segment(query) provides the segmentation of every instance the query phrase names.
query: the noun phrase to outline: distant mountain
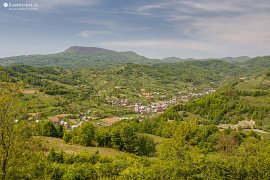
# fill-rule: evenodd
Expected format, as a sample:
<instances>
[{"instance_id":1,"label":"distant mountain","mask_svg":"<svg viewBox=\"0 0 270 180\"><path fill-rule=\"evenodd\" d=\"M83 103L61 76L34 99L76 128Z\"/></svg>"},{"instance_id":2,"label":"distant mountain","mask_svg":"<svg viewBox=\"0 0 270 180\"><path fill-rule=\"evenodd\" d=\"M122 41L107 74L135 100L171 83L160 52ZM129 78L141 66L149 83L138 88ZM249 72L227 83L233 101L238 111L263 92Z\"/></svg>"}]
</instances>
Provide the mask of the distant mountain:
<instances>
[{"instance_id":1,"label":"distant mountain","mask_svg":"<svg viewBox=\"0 0 270 180\"><path fill-rule=\"evenodd\" d=\"M19 56L4 58L0 58L0 65L5 66L9 66L13 64L24 64L34 66L49 66L67 68L86 68L91 67L95 68L106 67L112 67L117 66L123 64L131 63L144 64L150 64L156 62L160 60L149 59L132 52L119 52L100 48L94 47L88 47L72 46L63 52L54 54L44 55L37 55Z\"/></svg>"},{"instance_id":2,"label":"distant mountain","mask_svg":"<svg viewBox=\"0 0 270 180\"><path fill-rule=\"evenodd\" d=\"M201 61L216 60L220 60L228 62L237 63L245 62L249 60L250 59L251 59L250 57L246 56L242 56L238 57L233 57L217 58L210 58L200 59L188 58L184 59L176 57L168 57L161 60L164 62L170 63L174 62L178 62L191 61L196 61L194 60L199 61L197 60Z\"/></svg>"},{"instance_id":3,"label":"distant mountain","mask_svg":"<svg viewBox=\"0 0 270 180\"><path fill-rule=\"evenodd\" d=\"M176 57L168 57L163 59L162 58L162 62L170 63L177 62L192 61L196 60L192 58L184 59Z\"/></svg>"},{"instance_id":4,"label":"distant mountain","mask_svg":"<svg viewBox=\"0 0 270 180\"><path fill-rule=\"evenodd\" d=\"M54 54L42 55L26 55L3 58L0 58L0 65L5 66L9 66L13 64L22 64L34 66L48 66L66 68L100 68L113 67L129 63L140 64L150 64L171 63L175 63L187 61L198 61L219 60L228 62L232 63L236 63L242 66L246 66L250 67L252 66L251 62L255 59L255 61L262 61L261 63L257 62L255 64L256 68L264 68L264 63L268 62L270 58L266 56L266 57L251 58L246 56L236 57L217 58L201 59L195 59L191 58L183 59L175 57L170 57L162 59L150 59L143 56L139 55L132 51L120 52L115 51L96 47L91 47L73 46L62 52ZM265 60L258 60L263 58Z\"/></svg>"},{"instance_id":5,"label":"distant mountain","mask_svg":"<svg viewBox=\"0 0 270 180\"><path fill-rule=\"evenodd\" d=\"M245 66L251 69L255 69L254 70L265 68L263 69L270 68L270 56L263 56L261 57L257 57L250 59L249 60L245 62L240 64L240 65Z\"/></svg>"},{"instance_id":6,"label":"distant mountain","mask_svg":"<svg viewBox=\"0 0 270 180\"><path fill-rule=\"evenodd\" d=\"M90 47L74 46L72 46L65 51L67 53L88 53L103 52L113 52L112 50L102 49L104 48Z\"/></svg>"},{"instance_id":7,"label":"distant mountain","mask_svg":"<svg viewBox=\"0 0 270 180\"><path fill-rule=\"evenodd\" d=\"M227 57L219 59L224 61L237 63L241 62L245 62L249 60L250 59L252 59L250 57L246 56L242 56L238 57Z\"/></svg>"}]
</instances>

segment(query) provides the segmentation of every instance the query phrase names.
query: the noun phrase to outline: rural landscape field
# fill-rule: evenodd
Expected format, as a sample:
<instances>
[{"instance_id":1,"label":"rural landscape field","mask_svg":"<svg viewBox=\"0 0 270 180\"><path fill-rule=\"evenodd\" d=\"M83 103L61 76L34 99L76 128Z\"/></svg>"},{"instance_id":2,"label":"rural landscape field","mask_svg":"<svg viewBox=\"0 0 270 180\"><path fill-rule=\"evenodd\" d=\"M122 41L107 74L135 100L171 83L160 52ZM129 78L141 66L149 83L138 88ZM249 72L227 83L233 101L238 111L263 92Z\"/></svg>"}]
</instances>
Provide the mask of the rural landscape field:
<instances>
[{"instance_id":1,"label":"rural landscape field","mask_svg":"<svg viewBox=\"0 0 270 180\"><path fill-rule=\"evenodd\" d=\"M219 1L215 0L187 1L118 1L114 3L105 0L97 1L48 1L38 0L33 4L23 0L18 3L3 2L0 13L7 20L0 20L4 26L0 30L0 174L0 180L38 179L43 180L142 179L178 179L270 179L270 35L268 28L270 5L267 0L249 1Z\"/></svg>"}]
</instances>

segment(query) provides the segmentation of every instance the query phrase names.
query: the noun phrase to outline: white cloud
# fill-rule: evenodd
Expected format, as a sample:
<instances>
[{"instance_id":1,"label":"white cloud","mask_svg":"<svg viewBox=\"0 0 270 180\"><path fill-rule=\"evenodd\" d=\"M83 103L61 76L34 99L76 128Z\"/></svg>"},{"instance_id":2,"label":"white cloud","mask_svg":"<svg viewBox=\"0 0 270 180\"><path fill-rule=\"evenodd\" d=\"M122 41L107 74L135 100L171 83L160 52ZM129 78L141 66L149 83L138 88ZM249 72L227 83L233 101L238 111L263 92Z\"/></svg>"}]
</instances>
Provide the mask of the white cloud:
<instances>
[{"instance_id":1,"label":"white cloud","mask_svg":"<svg viewBox=\"0 0 270 180\"><path fill-rule=\"evenodd\" d=\"M187 40L127 40L125 41L109 41L101 43L100 44L101 46L110 47L108 48L115 47L121 47L138 48L159 49L167 50L170 49L175 49L173 50L181 49L198 50L205 51L209 51L213 48L204 42L199 41Z\"/></svg>"},{"instance_id":2,"label":"white cloud","mask_svg":"<svg viewBox=\"0 0 270 180\"><path fill-rule=\"evenodd\" d=\"M146 13L151 11L156 10L164 9L171 10L171 12L180 11L183 13L196 13L199 11L212 12L216 12L220 13L225 12L241 12L252 13L259 10L260 11L264 10L265 11L269 10L270 6L270 4L268 0L235 0L236 1L228 0L199 0L201 1L193 0L166 0L168 1L163 1L150 4L145 4L140 6L135 9L138 12L144 12Z\"/></svg>"},{"instance_id":3,"label":"white cloud","mask_svg":"<svg viewBox=\"0 0 270 180\"><path fill-rule=\"evenodd\" d=\"M194 22L190 24L190 33L194 36L201 37L209 39L223 43L231 43L241 45L243 45L270 46L270 24L268 23L270 18L270 14L257 14L253 15L244 15L236 17L230 18L222 17L224 18L211 18L211 20L204 18L195 20Z\"/></svg>"},{"instance_id":4,"label":"white cloud","mask_svg":"<svg viewBox=\"0 0 270 180\"><path fill-rule=\"evenodd\" d=\"M102 0L23 0L26 2L31 1L38 2L41 10L53 10L53 12L58 12L62 10L58 17L63 18L63 23L68 23L71 32L75 36L83 38L91 38L91 46L101 46L105 48L137 51L145 55L149 54L154 57L156 55L161 56L166 55L184 57L189 56L193 57L249 55L249 56L269 54L270 44L270 5L269 0L158 0L151 4L147 0L143 5L140 3L131 3L130 7L127 2L111 9L111 11L104 9L102 5L90 12L88 6L99 4ZM4 18L3 22L6 23L11 20L15 22L27 23L29 17L18 16L18 18L14 17ZM73 7L78 8L78 13L76 11L69 15L66 14L66 8L62 7ZM140 7L133 4L140 4ZM82 41L82 43L87 43L87 41Z\"/></svg>"},{"instance_id":5,"label":"white cloud","mask_svg":"<svg viewBox=\"0 0 270 180\"><path fill-rule=\"evenodd\" d=\"M175 1L168 1L166 2L162 2L158 3L148 4L138 7L136 10L140 12L152 10L159 9L164 9L172 7L175 5L179 4L179 2Z\"/></svg>"},{"instance_id":6,"label":"white cloud","mask_svg":"<svg viewBox=\"0 0 270 180\"><path fill-rule=\"evenodd\" d=\"M190 10L194 10L194 9L203 11L214 12L227 12L225 11L233 12L237 12L242 11L242 7L240 6L235 5L234 1L221 1L206 0L202 1L181 1L179 5L184 6L186 7L184 8L189 8Z\"/></svg>"},{"instance_id":7,"label":"white cloud","mask_svg":"<svg viewBox=\"0 0 270 180\"><path fill-rule=\"evenodd\" d=\"M202 0L198 1L194 0L190 0L174 1L170 1L148 4L142 6L136 9L137 11L146 13L161 14L164 21L168 22L171 31L178 34L178 39L185 36L185 39L189 39L192 41L186 40L184 48L177 40L176 47L203 51L207 50L213 53L232 55L249 54L249 55L260 54L269 54L270 42L270 25L269 21L270 17L270 4L268 0L234 0L236 1L228 0ZM171 45L175 43L167 43Z\"/></svg>"},{"instance_id":8,"label":"white cloud","mask_svg":"<svg viewBox=\"0 0 270 180\"><path fill-rule=\"evenodd\" d=\"M76 34L76 35L83 38L88 38L92 36L104 35L113 34L115 33L108 31L82 31Z\"/></svg>"}]
</instances>

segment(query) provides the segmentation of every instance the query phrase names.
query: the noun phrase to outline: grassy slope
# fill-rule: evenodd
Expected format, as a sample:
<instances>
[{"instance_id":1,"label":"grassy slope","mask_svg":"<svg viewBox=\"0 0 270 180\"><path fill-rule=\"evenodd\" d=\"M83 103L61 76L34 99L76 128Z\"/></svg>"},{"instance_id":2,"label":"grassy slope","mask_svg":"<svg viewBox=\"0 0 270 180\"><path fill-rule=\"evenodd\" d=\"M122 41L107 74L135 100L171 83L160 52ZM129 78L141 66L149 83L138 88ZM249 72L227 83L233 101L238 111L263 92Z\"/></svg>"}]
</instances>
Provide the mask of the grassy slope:
<instances>
[{"instance_id":1,"label":"grassy slope","mask_svg":"<svg viewBox=\"0 0 270 180\"><path fill-rule=\"evenodd\" d=\"M39 137L42 138L44 147L47 151L51 148L53 148L59 151L63 151L63 152L71 154L75 154L84 152L92 154L96 153L98 150L99 154L106 156L115 156L128 155L128 153L127 153L110 148L100 147L85 147L80 145L74 144L66 144L62 139L50 137ZM143 134L153 138L154 142L156 143L156 147L157 151L157 153L160 149L161 144L167 139L165 138L145 133Z\"/></svg>"},{"instance_id":2,"label":"grassy slope","mask_svg":"<svg viewBox=\"0 0 270 180\"><path fill-rule=\"evenodd\" d=\"M158 153L159 151L161 146L164 141L168 139L163 137L162 137L150 134L144 133L141 134L146 135L152 138L153 138L153 139L156 144L156 149Z\"/></svg>"},{"instance_id":3,"label":"grassy slope","mask_svg":"<svg viewBox=\"0 0 270 180\"><path fill-rule=\"evenodd\" d=\"M85 147L80 145L76 145L66 144L62 139L50 137L42 137L42 138L44 141L44 145L47 150L48 150L51 148L53 148L60 151L64 151L65 153L74 154L85 152L87 153L94 154L95 154L98 150L99 154L107 156L115 156L127 154L127 153L115 150L110 148L98 147Z\"/></svg>"}]
</instances>

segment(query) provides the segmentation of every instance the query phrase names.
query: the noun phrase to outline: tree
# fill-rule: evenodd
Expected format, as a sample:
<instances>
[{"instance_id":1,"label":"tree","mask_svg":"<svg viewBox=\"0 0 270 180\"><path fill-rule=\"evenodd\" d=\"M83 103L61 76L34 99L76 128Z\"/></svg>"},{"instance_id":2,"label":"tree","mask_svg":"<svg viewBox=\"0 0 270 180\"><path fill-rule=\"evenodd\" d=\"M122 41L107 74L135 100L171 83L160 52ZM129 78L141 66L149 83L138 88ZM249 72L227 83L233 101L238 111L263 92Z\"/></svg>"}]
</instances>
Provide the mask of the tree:
<instances>
[{"instance_id":1,"label":"tree","mask_svg":"<svg viewBox=\"0 0 270 180\"><path fill-rule=\"evenodd\" d=\"M64 159L64 155L62 150L60 153L57 153L54 148L51 148L48 155L48 159L50 162L54 162L63 163Z\"/></svg>"},{"instance_id":2,"label":"tree","mask_svg":"<svg viewBox=\"0 0 270 180\"><path fill-rule=\"evenodd\" d=\"M104 128L99 128L97 131L95 140L97 144L97 146L106 147L111 147L111 140L110 131L108 129Z\"/></svg>"},{"instance_id":3,"label":"tree","mask_svg":"<svg viewBox=\"0 0 270 180\"><path fill-rule=\"evenodd\" d=\"M150 137L145 135L138 135L137 139L136 140L135 153L140 156L149 156L154 155L154 154L156 150L156 145L153 139L153 138Z\"/></svg>"},{"instance_id":4,"label":"tree","mask_svg":"<svg viewBox=\"0 0 270 180\"><path fill-rule=\"evenodd\" d=\"M87 146L93 145L94 142L93 142L95 138L95 128L91 122L89 122L85 123L82 127L81 126L79 130L80 144Z\"/></svg>"},{"instance_id":5,"label":"tree","mask_svg":"<svg viewBox=\"0 0 270 180\"><path fill-rule=\"evenodd\" d=\"M19 124L16 119L20 116L20 108L18 99L18 95L20 94L19 86L12 84L6 83L2 83L0 89L0 169L0 179L3 180L7 178L7 174L10 167L15 167L18 163L13 161L18 157L19 157L26 138L30 138L25 135L27 130L23 128Z\"/></svg>"},{"instance_id":6,"label":"tree","mask_svg":"<svg viewBox=\"0 0 270 180\"><path fill-rule=\"evenodd\" d=\"M222 133L219 138L217 142L216 148L219 150L224 151L230 151L237 146L239 142L238 141L236 137L232 134L228 134Z\"/></svg>"},{"instance_id":7,"label":"tree","mask_svg":"<svg viewBox=\"0 0 270 180\"><path fill-rule=\"evenodd\" d=\"M40 122L39 133L39 134L43 136L54 137L59 137L59 134L55 126L54 125L51 121L45 121L41 123Z\"/></svg>"},{"instance_id":8,"label":"tree","mask_svg":"<svg viewBox=\"0 0 270 180\"><path fill-rule=\"evenodd\" d=\"M67 130L64 134L63 138L67 143L71 142L70 143L80 144L84 146L89 146L94 145L95 136L96 132L95 133L95 128L91 122L86 122L84 125L69 132Z\"/></svg>"}]
</instances>

